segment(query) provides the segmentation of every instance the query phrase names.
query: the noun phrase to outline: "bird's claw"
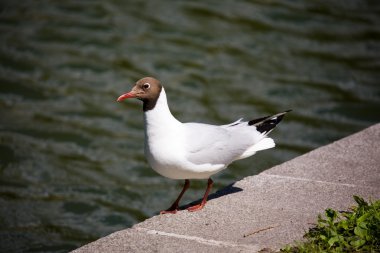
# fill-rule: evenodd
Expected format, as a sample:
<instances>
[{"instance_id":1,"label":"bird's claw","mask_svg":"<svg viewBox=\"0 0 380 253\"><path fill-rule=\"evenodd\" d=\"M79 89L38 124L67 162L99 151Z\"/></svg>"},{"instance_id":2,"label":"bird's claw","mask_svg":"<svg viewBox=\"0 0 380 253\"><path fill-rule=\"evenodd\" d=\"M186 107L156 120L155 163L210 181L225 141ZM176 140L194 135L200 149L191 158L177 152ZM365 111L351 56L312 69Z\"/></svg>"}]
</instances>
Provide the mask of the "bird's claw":
<instances>
[{"instance_id":1,"label":"bird's claw","mask_svg":"<svg viewBox=\"0 0 380 253\"><path fill-rule=\"evenodd\" d=\"M205 205L206 204L198 204L193 206L192 206L186 209L190 212L193 212L201 210Z\"/></svg>"}]
</instances>

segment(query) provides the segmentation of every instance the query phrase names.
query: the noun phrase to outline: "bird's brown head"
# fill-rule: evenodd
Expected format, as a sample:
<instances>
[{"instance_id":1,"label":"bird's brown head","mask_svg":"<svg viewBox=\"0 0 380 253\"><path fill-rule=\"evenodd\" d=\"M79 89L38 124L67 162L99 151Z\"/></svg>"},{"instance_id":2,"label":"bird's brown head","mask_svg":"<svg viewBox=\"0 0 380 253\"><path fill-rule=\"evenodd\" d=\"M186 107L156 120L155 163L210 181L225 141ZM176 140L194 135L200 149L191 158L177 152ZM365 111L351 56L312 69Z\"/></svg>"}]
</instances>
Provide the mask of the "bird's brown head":
<instances>
[{"instance_id":1,"label":"bird's brown head","mask_svg":"<svg viewBox=\"0 0 380 253\"><path fill-rule=\"evenodd\" d=\"M128 98L136 98L143 101L144 102L143 109L145 111L147 111L153 109L159 97L162 87L159 80L156 79L152 77L144 77L136 82L135 86L133 87L131 91L120 96L116 101L120 102Z\"/></svg>"}]
</instances>

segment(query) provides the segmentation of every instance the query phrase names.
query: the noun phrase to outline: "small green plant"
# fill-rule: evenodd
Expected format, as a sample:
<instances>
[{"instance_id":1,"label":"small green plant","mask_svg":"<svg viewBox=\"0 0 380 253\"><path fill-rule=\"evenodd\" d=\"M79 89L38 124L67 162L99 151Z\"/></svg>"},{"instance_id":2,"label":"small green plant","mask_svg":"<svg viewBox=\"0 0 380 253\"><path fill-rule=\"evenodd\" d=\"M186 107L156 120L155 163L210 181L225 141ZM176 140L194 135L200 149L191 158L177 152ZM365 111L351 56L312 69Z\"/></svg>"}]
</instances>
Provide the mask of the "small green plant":
<instances>
[{"instance_id":1,"label":"small green plant","mask_svg":"<svg viewBox=\"0 0 380 253\"><path fill-rule=\"evenodd\" d=\"M325 218L318 214L318 221L316 226L308 231L304 236L307 240L304 242L299 242L294 246L289 245L280 250L283 252L295 253L312 252L380 252L380 200L369 204L362 198L357 196L356 196L352 196L358 205L354 207L349 211L345 212L341 212L331 209L325 209Z\"/></svg>"}]
</instances>

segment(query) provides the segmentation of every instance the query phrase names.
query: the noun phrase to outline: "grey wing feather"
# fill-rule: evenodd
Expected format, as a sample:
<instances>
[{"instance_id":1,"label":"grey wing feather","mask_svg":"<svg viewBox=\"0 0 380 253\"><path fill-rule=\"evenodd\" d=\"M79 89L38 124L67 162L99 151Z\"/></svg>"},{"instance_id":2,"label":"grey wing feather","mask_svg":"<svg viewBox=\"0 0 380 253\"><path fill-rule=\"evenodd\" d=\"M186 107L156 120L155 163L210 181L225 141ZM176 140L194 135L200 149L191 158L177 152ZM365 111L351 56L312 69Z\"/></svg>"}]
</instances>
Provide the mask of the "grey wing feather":
<instances>
[{"instance_id":1,"label":"grey wing feather","mask_svg":"<svg viewBox=\"0 0 380 253\"><path fill-rule=\"evenodd\" d=\"M187 135L186 137L187 145L187 160L195 164L223 164L227 165L238 158L248 148L252 145L252 140L244 134L227 129L223 126L217 126L194 123L185 123Z\"/></svg>"}]
</instances>

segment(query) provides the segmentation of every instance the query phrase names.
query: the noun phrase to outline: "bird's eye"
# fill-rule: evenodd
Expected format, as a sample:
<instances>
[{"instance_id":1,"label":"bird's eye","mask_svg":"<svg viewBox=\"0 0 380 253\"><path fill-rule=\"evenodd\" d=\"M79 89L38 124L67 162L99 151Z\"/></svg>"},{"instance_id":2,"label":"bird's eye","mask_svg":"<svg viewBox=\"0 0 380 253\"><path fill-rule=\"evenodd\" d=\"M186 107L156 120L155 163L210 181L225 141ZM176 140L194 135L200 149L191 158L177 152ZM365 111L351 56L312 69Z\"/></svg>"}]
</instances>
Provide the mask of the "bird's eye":
<instances>
[{"instance_id":1,"label":"bird's eye","mask_svg":"<svg viewBox=\"0 0 380 253\"><path fill-rule=\"evenodd\" d=\"M150 88L150 84L148 83L144 83L143 86L144 89L149 89Z\"/></svg>"}]
</instances>

